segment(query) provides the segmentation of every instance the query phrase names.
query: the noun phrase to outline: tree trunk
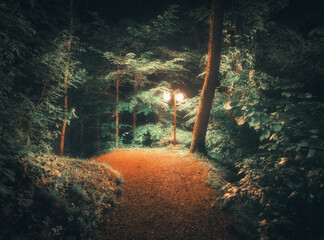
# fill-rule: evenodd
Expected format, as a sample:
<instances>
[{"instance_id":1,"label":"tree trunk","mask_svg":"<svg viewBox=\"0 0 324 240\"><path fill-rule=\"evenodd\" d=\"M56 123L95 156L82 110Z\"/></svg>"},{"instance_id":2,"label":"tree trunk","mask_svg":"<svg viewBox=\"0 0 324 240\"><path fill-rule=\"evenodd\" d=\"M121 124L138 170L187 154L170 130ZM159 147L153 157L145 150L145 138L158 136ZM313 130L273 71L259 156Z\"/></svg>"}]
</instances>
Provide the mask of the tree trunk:
<instances>
[{"instance_id":1,"label":"tree trunk","mask_svg":"<svg viewBox=\"0 0 324 240\"><path fill-rule=\"evenodd\" d=\"M133 136L134 140L136 136L136 123L137 117L136 106L134 106L133 113ZM135 72L134 81L134 92L136 95L137 91L137 77Z\"/></svg>"},{"instance_id":2,"label":"tree trunk","mask_svg":"<svg viewBox=\"0 0 324 240\"><path fill-rule=\"evenodd\" d=\"M161 125L162 121L162 109L160 106L158 110L159 111L158 116L158 123L160 123Z\"/></svg>"},{"instance_id":3,"label":"tree trunk","mask_svg":"<svg viewBox=\"0 0 324 240\"><path fill-rule=\"evenodd\" d=\"M70 62L71 44L73 24L73 12L72 14L73 6L73 0L70 0L70 35L69 39L67 43L67 54L68 52L66 66L65 70L64 81L64 108L65 114L64 112L64 117L61 134L60 148L60 152L59 155L63 157L64 147L65 135L66 131L67 113L68 104L67 106L68 99L67 92L67 87L69 68Z\"/></svg>"},{"instance_id":4,"label":"tree trunk","mask_svg":"<svg viewBox=\"0 0 324 240\"><path fill-rule=\"evenodd\" d=\"M83 146L83 142L84 130L84 124L82 118L80 121L80 139L79 140L81 147Z\"/></svg>"},{"instance_id":5,"label":"tree trunk","mask_svg":"<svg viewBox=\"0 0 324 240\"><path fill-rule=\"evenodd\" d=\"M174 134L173 145L176 146L176 94L175 92L173 97L174 99Z\"/></svg>"},{"instance_id":6,"label":"tree trunk","mask_svg":"<svg viewBox=\"0 0 324 240\"><path fill-rule=\"evenodd\" d=\"M99 154L100 150L100 121L101 120L97 119L97 132L96 136L97 146L97 154Z\"/></svg>"},{"instance_id":7,"label":"tree trunk","mask_svg":"<svg viewBox=\"0 0 324 240\"><path fill-rule=\"evenodd\" d=\"M209 36L208 55L208 59L205 78L198 109L193 131L193 136L190 151L191 153L198 152L202 153L206 153L205 142L206 133L211 109L215 91L216 88L219 84L218 76L220 63L221 51L222 35L223 15L224 11L223 6L223 0L213 0L211 9L210 20Z\"/></svg>"},{"instance_id":8,"label":"tree trunk","mask_svg":"<svg viewBox=\"0 0 324 240\"><path fill-rule=\"evenodd\" d=\"M116 128L116 140L115 138L116 144L116 148L118 148L119 136L119 112L118 108L119 96L119 86L120 82L119 71L118 73L119 69L119 65L117 65L116 83L116 108L115 112L116 124L115 122Z\"/></svg>"},{"instance_id":9,"label":"tree trunk","mask_svg":"<svg viewBox=\"0 0 324 240\"><path fill-rule=\"evenodd\" d=\"M235 0L232 0L233 14L233 19L234 35L234 41L233 46L236 46L237 40L238 30L237 26L236 11L236 5ZM236 53L235 60L235 71L236 73L240 73L239 64L240 66L239 57L239 53Z\"/></svg>"}]
</instances>

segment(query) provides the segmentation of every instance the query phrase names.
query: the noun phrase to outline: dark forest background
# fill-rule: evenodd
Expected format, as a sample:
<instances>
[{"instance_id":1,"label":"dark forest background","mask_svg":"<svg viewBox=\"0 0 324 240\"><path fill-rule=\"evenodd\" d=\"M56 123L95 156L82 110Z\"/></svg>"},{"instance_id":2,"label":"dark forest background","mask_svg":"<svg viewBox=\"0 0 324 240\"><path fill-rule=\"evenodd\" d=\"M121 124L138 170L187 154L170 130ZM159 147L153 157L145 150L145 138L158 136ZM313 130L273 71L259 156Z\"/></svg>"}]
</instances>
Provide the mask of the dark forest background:
<instances>
[{"instance_id":1,"label":"dark forest background","mask_svg":"<svg viewBox=\"0 0 324 240\"><path fill-rule=\"evenodd\" d=\"M169 0L165 1L100 1L9 0L0 2L0 203L0 235L14 239L39 239L86 238L103 217L101 213L92 219L84 214L85 205L81 201L77 212L64 206L69 194L85 194L92 185L86 182L79 184L79 172L87 162L84 172L96 173L94 169L103 167L83 160L59 158L57 154L77 158L87 158L125 147L165 147L173 141L173 105L163 101L163 93L178 89L185 94L185 100L178 104L177 144L185 149L190 147L192 131L206 69L210 1ZM222 172L227 184L215 184L223 207L236 213L243 235L250 239L323 239L323 124L324 26L322 1L256 0L234 0L225 2L221 63L219 75L220 83L215 95L206 138L208 155ZM100 194L89 199L97 204L89 212L108 207L100 205L102 200ZM73 229L63 231L59 226L69 221L74 222ZM60 147L62 128L65 123L66 128L63 141L64 151ZM115 191L107 199L106 204L114 205L115 199ZM42 205L51 204L52 210L39 210ZM69 165L74 172L59 173ZM56 220L59 208L61 219ZM76 228L79 235L72 236ZM76 216L67 220L72 213Z\"/></svg>"}]
</instances>

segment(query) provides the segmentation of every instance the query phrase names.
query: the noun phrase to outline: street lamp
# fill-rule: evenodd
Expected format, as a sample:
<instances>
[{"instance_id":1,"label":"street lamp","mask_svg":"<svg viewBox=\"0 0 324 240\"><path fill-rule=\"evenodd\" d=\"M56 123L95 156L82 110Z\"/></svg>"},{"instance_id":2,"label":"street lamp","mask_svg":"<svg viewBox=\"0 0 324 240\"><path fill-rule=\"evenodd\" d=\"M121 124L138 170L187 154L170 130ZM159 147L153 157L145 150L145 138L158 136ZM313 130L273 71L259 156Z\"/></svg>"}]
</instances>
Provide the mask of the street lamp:
<instances>
[{"instance_id":1,"label":"street lamp","mask_svg":"<svg viewBox=\"0 0 324 240\"><path fill-rule=\"evenodd\" d=\"M171 97L170 93L164 93L164 99L167 103L171 98Z\"/></svg>"},{"instance_id":2,"label":"street lamp","mask_svg":"<svg viewBox=\"0 0 324 240\"><path fill-rule=\"evenodd\" d=\"M180 102L184 99L184 95L178 89L174 91L173 90L174 107L174 137L173 144L175 147L176 143L176 103L177 101ZM170 101L171 99L171 94L166 92L165 94L164 92L164 97L163 97L166 102Z\"/></svg>"}]
</instances>

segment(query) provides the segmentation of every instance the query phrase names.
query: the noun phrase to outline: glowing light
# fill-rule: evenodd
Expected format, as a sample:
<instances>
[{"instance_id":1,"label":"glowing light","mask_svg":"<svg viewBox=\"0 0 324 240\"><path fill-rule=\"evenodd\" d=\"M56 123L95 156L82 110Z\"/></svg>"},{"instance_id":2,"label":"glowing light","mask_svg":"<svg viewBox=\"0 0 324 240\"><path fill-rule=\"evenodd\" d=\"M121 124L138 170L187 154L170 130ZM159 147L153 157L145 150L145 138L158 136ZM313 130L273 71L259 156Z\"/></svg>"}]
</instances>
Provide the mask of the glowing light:
<instances>
[{"instance_id":1,"label":"glowing light","mask_svg":"<svg viewBox=\"0 0 324 240\"><path fill-rule=\"evenodd\" d=\"M164 101L169 101L171 99L171 95L168 93L164 93L164 97L163 95Z\"/></svg>"},{"instance_id":2,"label":"glowing light","mask_svg":"<svg viewBox=\"0 0 324 240\"><path fill-rule=\"evenodd\" d=\"M224 108L227 110L230 110L232 108L230 104L232 103L230 101L224 104Z\"/></svg>"},{"instance_id":3,"label":"glowing light","mask_svg":"<svg viewBox=\"0 0 324 240\"><path fill-rule=\"evenodd\" d=\"M182 93L178 93L176 96L176 100L180 102L184 99L184 95Z\"/></svg>"}]
</instances>

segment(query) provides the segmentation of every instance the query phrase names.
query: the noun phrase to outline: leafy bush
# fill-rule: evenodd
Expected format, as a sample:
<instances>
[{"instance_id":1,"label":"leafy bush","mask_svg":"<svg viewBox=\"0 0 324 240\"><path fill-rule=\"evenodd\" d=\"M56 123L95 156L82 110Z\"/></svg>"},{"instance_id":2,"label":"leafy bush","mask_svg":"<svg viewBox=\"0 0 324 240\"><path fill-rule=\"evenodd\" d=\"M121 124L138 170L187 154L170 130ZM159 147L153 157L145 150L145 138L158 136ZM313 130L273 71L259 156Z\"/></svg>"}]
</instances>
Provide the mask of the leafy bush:
<instances>
[{"instance_id":1,"label":"leafy bush","mask_svg":"<svg viewBox=\"0 0 324 240\"><path fill-rule=\"evenodd\" d=\"M162 124L147 124L137 127L136 131L136 135L133 141L134 141L135 144L142 145L148 145L150 146L153 142L157 142L158 141L166 134L166 130L162 127Z\"/></svg>"},{"instance_id":2,"label":"leafy bush","mask_svg":"<svg viewBox=\"0 0 324 240\"><path fill-rule=\"evenodd\" d=\"M209 127L207 142L209 153L221 163L225 168L229 182L223 189L221 199L223 206L235 209L247 231L265 238L278 239L303 239L306 235L312 239L320 239L321 233L320 223L323 212L320 207L323 200L323 141L323 105L312 98L311 93L304 93L302 85L285 79L275 78L264 73L247 72L241 73L240 80L235 83L235 87L230 96L218 93L212 114L217 121L212 122ZM257 234L254 229L258 230Z\"/></svg>"},{"instance_id":3,"label":"leafy bush","mask_svg":"<svg viewBox=\"0 0 324 240\"><path fill-rule=\"evenodd\" d=\"M96 229L107 220L109 213L116 204L118 197L121 193L123 183L121 175L117 172L111 169L108 165L91 160L82 160L67 158L59 158L53 155L41 154L35 156L31 154L15 162L16 172L12 172L2 165L0 170L6 173L5 188L1 187L1 198L0 205L4 210L1 214L1 219L6 221L1 221L1 237L8 239L12 239L24 236L28 238L39 239L60 239L68 237L72 239L89 239ZM9 180L12 184L7 184Z\"/></svg>"}]
</instances>

